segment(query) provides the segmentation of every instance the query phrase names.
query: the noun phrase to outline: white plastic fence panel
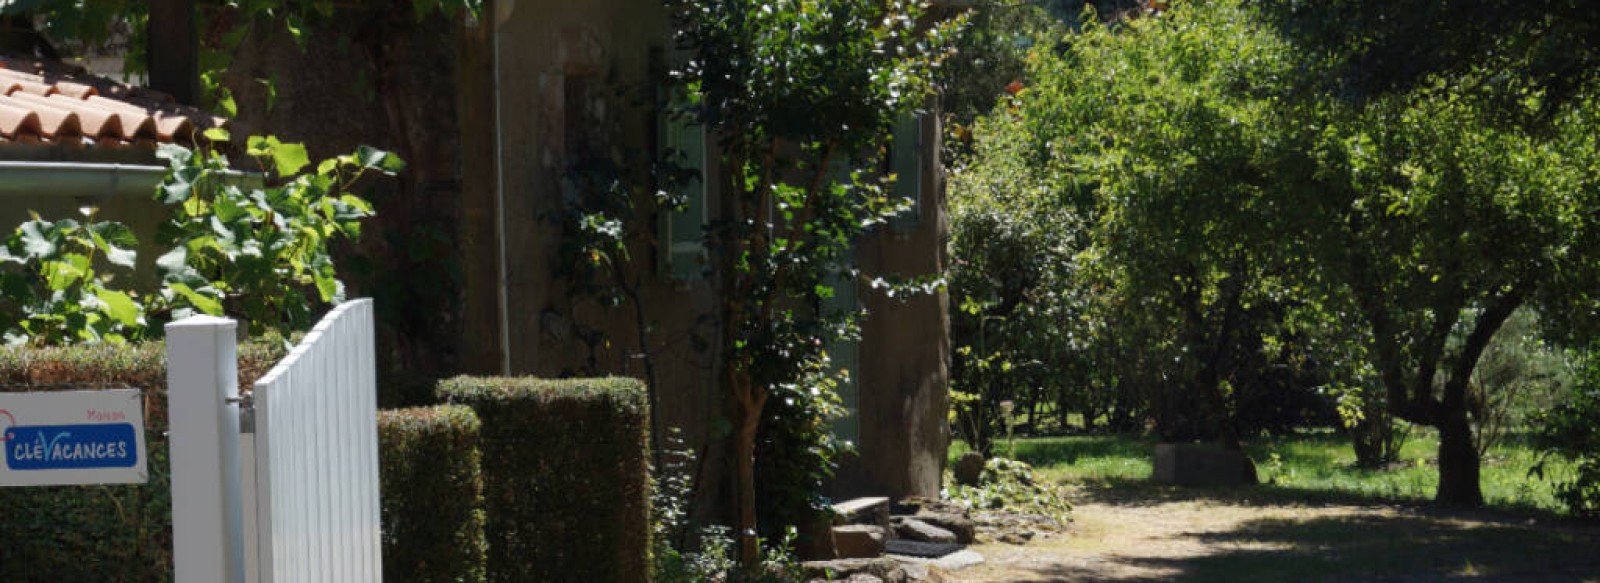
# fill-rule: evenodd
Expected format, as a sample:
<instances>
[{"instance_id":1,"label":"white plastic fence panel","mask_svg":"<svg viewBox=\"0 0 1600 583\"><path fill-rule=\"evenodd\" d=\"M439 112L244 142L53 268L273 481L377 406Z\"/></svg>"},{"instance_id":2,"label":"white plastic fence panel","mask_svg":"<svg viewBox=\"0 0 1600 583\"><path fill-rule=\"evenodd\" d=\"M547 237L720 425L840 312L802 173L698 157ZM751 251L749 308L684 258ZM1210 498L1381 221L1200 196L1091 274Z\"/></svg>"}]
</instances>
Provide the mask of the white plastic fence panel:
<instances>
[{"instance_id":1,"label":"white plastic fence panel","mask_svg":"<svg viewBox=\"0 0 1600 583\"><path fill-rule=\"evenodd\" d=\"M254 385L255 433L254 437L256 550L255 562L261 583L377 583L381 581L380 532L376 412L376 380L373 312L370 299L347 301L333 310L279 363Z\"/></svg>"},{"instance_id":2,"label":"white plastic fence panel","mask_svg":"<svg viewBox=\"0 0 1600 583\"><path fill-rule=\"evenodd\" d=\"M241 531L242 521L237 394L236 322L228 319L202 316L167 324L170 454L174 557L174 578L177 583L235 583L243 578L246 551Z\"/></svg>"}]
</instances>

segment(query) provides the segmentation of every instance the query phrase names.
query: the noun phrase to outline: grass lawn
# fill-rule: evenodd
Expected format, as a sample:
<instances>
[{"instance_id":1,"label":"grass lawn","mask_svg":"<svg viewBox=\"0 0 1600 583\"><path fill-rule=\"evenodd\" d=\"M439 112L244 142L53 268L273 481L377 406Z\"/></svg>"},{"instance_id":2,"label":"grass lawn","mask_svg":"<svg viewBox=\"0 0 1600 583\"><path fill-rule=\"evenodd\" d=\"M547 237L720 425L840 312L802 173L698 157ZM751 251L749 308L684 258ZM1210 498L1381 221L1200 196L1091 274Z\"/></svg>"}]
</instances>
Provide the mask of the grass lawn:
<instances>
[{"instance_id":1,"label":"grass lawn","mask_svg":"<svg viewBox=\"0 0 1600 583\"><path fill-rule=\"evenodd\" d=\"M1264 485L1252 494L1290 500L1299 499L1386 502L1420 502L1432 499L1437 485L1437 436L1432 430L1414 429L1402 452L1402 462L1383 470L1356 469L1352 450L1345 436L1329 432L1255 439L1246 443L1247 452L1255 462ZM1072 483L1108 485L1117 484L1135 488L1151 475L1154 440L1136 435L1021 438L1015 440L1015 457L1034 466L1043 477ZM1564 510L1555 499L1549 482L1527 475L1538 454L1515 434L1485 457L1481 481L1486 501L1491 508L1555 515ZM958 441L951 446L951 459L968 450L964 443ZM1555 462L1546 470L1557 477L1569 469ZM1011 458L1005 440L999 440L995 452Z\"/></svg>"}]
</instances>

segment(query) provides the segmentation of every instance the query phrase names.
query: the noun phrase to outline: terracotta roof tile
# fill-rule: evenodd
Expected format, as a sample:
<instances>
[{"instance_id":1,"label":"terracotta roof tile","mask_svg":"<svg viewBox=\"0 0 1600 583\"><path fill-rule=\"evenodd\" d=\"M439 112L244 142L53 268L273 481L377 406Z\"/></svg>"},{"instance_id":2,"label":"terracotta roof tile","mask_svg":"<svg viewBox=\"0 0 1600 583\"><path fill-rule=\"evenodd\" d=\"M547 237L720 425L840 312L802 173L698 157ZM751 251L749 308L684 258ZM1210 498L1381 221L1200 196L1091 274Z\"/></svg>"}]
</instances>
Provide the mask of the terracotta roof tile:
<instances>
[{"instance_id":1,"label":"terracotta roof tile","mask_svg":"<svg viewBox=\"0 0 1600 583\"><path fill-rule=\"evenodd\" d=\"M39 131L45 137L53 140L65 141L82 137L81 125L78 116L72 111L52 105L33 102L21 99L15 99L9 96L0 96L0 102L15 109L30 111L38 116L39 124ZM39 100L44 101L44 97Z\"/></svg>"},{"instance_id":2,"label":"terracotta roof tile","mask_svg":"<svg viewBox=\"0 0 1600 583\"><path fill-rule=\"evenodd\" d=\"M3 99L25 102L32 106L56 108L72 112L77 115L83 134L89 136L112 136L122 139L132 138L131 133L124 130L120 114L88 104L87 101L58 94L47 97L21 92L14 92ZM151 134L155 135L152 127Z\"/></svg>"},{"instance_id":3,"label":"terracotta roof tile","mask_svg":"<svg viewBox=\"0 0 1600 583\"><path fill-rule=\"evenodd\" d=\"M53 143L75 146L149 148L155 143L176 143L188 146L204 139L199 134L206 129L227 126L227 119L212 116L197 108L179 104L168 94L87 74L82 67L62 62L0 56L0 142Z\"/></svg>"},{"instance_id":4,"label":"terracotta roof tile","mask_svg":"<svg viewBox=\"0 0 1600 583\"><path fill-rule=\"evenodd\" d=\"M37 136L40 132L40 123L38 115L30 110L0 103L0 135L9 140L24 141L27 136Z\"/></svg>"}]
</instances>

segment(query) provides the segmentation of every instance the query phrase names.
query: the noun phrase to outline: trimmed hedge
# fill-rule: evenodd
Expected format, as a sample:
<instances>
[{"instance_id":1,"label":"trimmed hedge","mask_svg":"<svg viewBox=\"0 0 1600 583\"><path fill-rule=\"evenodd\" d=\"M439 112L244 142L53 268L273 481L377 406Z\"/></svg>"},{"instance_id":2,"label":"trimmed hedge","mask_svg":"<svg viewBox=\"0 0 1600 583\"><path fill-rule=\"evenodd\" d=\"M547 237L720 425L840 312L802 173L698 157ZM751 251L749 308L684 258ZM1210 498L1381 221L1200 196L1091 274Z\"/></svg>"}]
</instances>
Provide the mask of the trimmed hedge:
<instances>
[{"instance_id":1,"label":"trimmed hedge","mask_svg":"<svg viewBox=\"0 0 1600 583\"><path fill-rule=\"evenodd\" d=\"M471 409L460 404L379 412L378 423L382 527L383 568L386 582L484 582L486 560L485 519L479 445L481 423Z\"/></svg>"},{"instance_id":2,"label":"trimmed hedge","mask_svg":"<svg viewBox=\"0 0 1600 583\"><path fill-rule=\"evenodd\" d=\"M649 551L648 404L645 386L637 380L624 378L548 380L525 378L456 377L441 382L436 393L441 401L471 406L482 421L482 445L489 541L488 576L498 582L557 581L649 581L650 573Z\"/></svg>"},{"instance_id":3,"label":"trimmed hedge","mask_svg":"<svg viewBox=\"0 0 1600 583\"><path fill-rule=\"evenodd\" d=\"M119 383L144 391L149 482L142 485L75 486L0 488L0 571L31 581L171 581L172 575L170 469L168 461L165 344L156 342L135 345L0 349L0 392L70 390ZM242 344L239 348L239 375L242 386L252 383L284 355L280 342Z\"/></svg>"}]
</instances>

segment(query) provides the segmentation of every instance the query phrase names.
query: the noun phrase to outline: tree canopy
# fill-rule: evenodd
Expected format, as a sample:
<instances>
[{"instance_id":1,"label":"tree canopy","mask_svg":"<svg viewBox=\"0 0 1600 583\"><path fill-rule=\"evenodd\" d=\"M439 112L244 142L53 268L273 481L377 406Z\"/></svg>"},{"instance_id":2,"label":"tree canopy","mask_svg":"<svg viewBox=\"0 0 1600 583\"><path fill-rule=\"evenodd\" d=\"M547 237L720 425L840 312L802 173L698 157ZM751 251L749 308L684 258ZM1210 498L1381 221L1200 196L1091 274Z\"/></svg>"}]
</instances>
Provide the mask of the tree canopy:
<instances>
[{"instance_id":1,"label":"tree canopy","mask_svg":"<svg viewBox=\"0 0 1600 583\"><path fill-rule=\"evenodd\" d=\"M1539 19L1519 14L1502 31L1473 16L1435 12L1389 15L1396 7L1344 11L1382 22L1369 27L1317 27L1310 16L1338 8L1292 2L1186 2L1115 26L1088 26L1033 54L1027 88L984 120L976 156L955 182L957 206L989 196L984 175L1008 168L996 158L1020 162L1018 195L1076 218L1059 224L1084 226L1058 297L1089 291L1106 307L1086 316L1111 323L1099 341L1139 337L1142 344L1115 349L1160 371L1142 379L1157 426L1167 439L1188 439L1177 417L1199 410L1201 434L1236 443L1241 394L1276 377L1261 370L1291 371L1289 384L1381 384L1389 413L1441 431L1441 502L1480 505L1470 382L1480 357L1503 324L1523 305L1541 309L1549 332L1581 340L1595 316L1597 199L1596 88L1584 73L1560 78L1553 71L1589 71L1574 23L1550 24L1565 4L1553 2ZM1544 54L1554 45L1578 51L1559 60ZM1452 40L1417 31L1463 31ZM1364 368L1328 361L1364 358Z\"/></svg>"}]
</instances>

